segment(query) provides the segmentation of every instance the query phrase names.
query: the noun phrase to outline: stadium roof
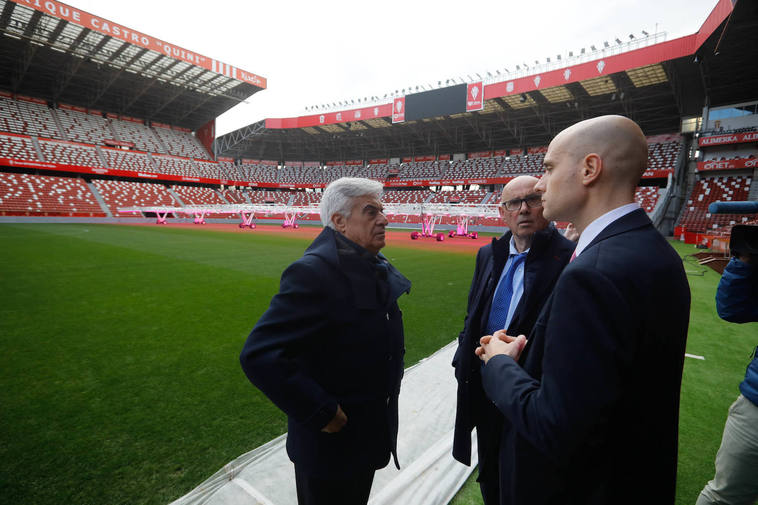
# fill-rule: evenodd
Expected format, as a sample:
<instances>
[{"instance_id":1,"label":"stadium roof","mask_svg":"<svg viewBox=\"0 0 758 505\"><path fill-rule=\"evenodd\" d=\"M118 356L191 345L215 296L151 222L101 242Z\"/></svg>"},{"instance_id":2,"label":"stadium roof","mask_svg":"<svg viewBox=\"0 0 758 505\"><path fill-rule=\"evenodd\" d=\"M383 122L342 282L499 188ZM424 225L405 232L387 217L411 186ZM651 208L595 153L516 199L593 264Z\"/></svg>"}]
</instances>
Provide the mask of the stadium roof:
<instances>
[{"instance_id":1,"label":"stadium roof","mask_svg":"<svg viewBox=\"0 0 758 505\"><path fill-rule=\"evenodd\" d=\"M517 75L502 76L485 83L483 110L392 124L392 103L372 104L359 109L331 111L296 118L266 119L216 139L216 153L221 156L256 159L321 161L381 158L467 152L546 145L557 132L579 120L604 114L623 114L637 121L647 134L679 132L682 117L701 116L703 107L758 100L758 2L720 0L697 33L670 41L662 41L653 34L646 40L632 40L538 68L524 69Z\"/></svg>"},{"instance_id":2,"label":"stadium roof","mask_svg":"<svg viewBox=\"0 0 758 505\"><path fill-rule=\"evenodd\" d=\"M60 2L49 0L0 0L0 76L0 89L45 99L55 103L62 103L160 122L195 130L267 86L265 78L130 29L112 21L88 13Z\"/></svg>"}]
</instances>

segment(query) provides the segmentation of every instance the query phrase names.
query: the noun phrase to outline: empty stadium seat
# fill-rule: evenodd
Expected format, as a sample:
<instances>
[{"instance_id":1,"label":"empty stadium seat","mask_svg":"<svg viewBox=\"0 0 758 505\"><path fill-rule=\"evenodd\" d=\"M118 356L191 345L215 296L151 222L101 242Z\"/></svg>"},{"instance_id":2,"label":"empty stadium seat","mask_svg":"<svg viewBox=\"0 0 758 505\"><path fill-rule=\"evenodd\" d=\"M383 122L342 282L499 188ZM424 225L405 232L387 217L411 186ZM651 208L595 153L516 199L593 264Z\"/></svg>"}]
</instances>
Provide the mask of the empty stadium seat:
<instances>
[{"instance_id":1,"label":"empty stadium seat","mask_svg":"<svg viewBox=\"0 0 758 505\"><path fill-rule=\"evenodd\" d=\"M64 141L40 140L39 144L46 161L56 163L76 166L99 167L103 167L103 163L99 158L96 149L92 146Z\"/></svg>"},{"instance_id":2,"label":"empty stadium seat","mask_svg":"<svg viewBox=\"0 0 758 505\"><path fill-rule=\"evenodd\" d=\"M153 126L152 130L155 134L163 143L167 147L168 153L176 156L196 158L206 160L211 159L208 153L197 138L191 133L175 129L171 129L159 126Z\"/></svg>"},{"instance_id":3,"label":"empty stadium seat","mask_svg":"<svg viewBox=\"0 0 758 505\"><path fill-rule=\"evenodd\" d=\"M8 215L42 215L104 217L105 214L85 182L78 178L47 176L24 174L0 173L0 213Z\"/></svg>"},{"instance_id":4,"label":"empty stadium seat","mask_svg":"<svg viewBox=\"0 0 758 505\"><path fill-rule=\"evenodd\" d=\"M119 217L143 217L137 214L117 212L117 208L122 207L171 206L180 206L163 184L134 182L117 180L102 180L96 179L92 182L100 194L113 215Z\"/></svg>"},{"instance_id":5,"label":"empty stadium seat","mask_svg":"<svg viewBox=\"0 0 758 505\"><path fill-rule=\"evenodd\" d=\"M729 176L723 177L717 176L704 178L697 181L690 197L683 207L678 224L692 231L710 231L731 226L748 220L747 216L735 214L709 214L708 209L709 204L716 201L742 201L747 199L752 181L751 176Z\"/></svg>"},{"instance_id":6,"label":"empty stadium seat","mask_svg":"<svg viewBox=\"0 0 758 505\"><path fill-rule=\"evenodd\" d=\"M11 135L6 135L0 134L0 158L4 158L24 160L29 160L40 161L32 141L30 137L26 137Z\"/></svg>"}]
</instances>

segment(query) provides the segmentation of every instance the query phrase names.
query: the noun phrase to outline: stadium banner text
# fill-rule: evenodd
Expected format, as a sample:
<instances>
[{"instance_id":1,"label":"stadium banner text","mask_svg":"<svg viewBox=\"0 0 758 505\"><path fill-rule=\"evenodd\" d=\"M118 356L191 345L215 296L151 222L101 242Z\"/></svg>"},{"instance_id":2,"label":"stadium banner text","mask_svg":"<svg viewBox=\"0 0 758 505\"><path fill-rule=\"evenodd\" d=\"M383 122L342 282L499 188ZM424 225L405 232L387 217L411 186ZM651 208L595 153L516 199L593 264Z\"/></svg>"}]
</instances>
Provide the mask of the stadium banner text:
<instances>
[{"instance_id":1,"label":"stadium banner text","mask_svg":"<svg viewBox=\"0 0 758 505\"><path fill-rule=\"evenodd\" d=\"M758 158L749 158L751 159L716 160L698 162L697 167L697 171L723 170L742 169L754 169L758 167Z\"/></svg>"},{"instance_id":2,"label":"stadium banner text","mask_svg":"<svg viewBox=\"0 0 758 505\"><path fill-rule=\"evenodd\" d=\"M701 137L698 140L698 146L709 146L729 144L752 142L758 142L758 132L751 132L736 134L730 134L713 136Z\"/></svg>"},{"instance_id":3,"label":"stadium banner text","mask_svg":"<svg viewBox=\"0 0 758 505\"><path fill-rule=\"evenodd\" d=\"M265 89L267 84L265 78L202 55L165 42L84 11L54 0L10 0L13 2L28 7L55 17L134 45L142 47L237 80Z\"/></svg>"}]
</instances>

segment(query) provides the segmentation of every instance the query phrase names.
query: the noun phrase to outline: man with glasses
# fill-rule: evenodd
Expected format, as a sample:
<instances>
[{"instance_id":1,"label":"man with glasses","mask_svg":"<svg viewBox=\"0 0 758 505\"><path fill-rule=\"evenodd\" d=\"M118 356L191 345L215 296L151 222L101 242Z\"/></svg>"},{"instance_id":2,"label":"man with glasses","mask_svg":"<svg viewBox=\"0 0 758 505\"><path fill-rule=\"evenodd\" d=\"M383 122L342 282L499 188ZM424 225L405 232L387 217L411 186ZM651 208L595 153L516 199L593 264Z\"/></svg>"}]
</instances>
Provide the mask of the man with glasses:
<instances>
[{"instance_id":1,"label":"man with glasses","mask_svg":"<svg viewBox=\"0 0 758 505\"><path fill-rule=\"evenodd\" d=\"M569 260L575 244L562 236L543 216L541 195L533 190L539 179L529 176L519 176L509 182L503 189L499 213L508 230L504 235L481 248L478 252L463 331L459 334L459 346L453 363L458 384L457 407L453 456L462 463L469 465L471 458L471 429L477 427L479 462L479 483L485 505L499 504L499 493L498 443L504 417L484 394L480 375L482 364L475 352L481 337L506 328L509 335L528 334L534 324L560 273Z\"/></svg>"}]
</instances>

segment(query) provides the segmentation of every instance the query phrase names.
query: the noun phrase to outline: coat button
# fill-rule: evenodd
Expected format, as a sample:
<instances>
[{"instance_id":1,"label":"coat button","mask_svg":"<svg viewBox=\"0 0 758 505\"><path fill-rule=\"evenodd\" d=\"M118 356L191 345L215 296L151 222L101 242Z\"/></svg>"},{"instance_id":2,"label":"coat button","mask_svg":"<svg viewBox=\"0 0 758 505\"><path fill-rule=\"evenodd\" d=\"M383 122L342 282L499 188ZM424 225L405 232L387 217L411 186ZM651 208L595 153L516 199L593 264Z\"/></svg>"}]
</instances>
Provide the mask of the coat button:
<instances>
[{"instance_id":1,"label":"coat button","mask_svg":"<svg viewBox=\"0 0 758 505\"><path fill-rule=\"evenodd\" d=\"M390 361L392 360L392 356L391 354L387 354L386 359L388 360L386 361Z\"/></svg>"},{"instance_id":2,"label":"coat button","mask_svg":"<svg viewBox=\"0 0 758 505\"><path fill-rule=\"evenodd\" d=\"M389 313L386 313L386 319L389 320L390 318L390 317Z\"/></svg>"}]
</instances>

